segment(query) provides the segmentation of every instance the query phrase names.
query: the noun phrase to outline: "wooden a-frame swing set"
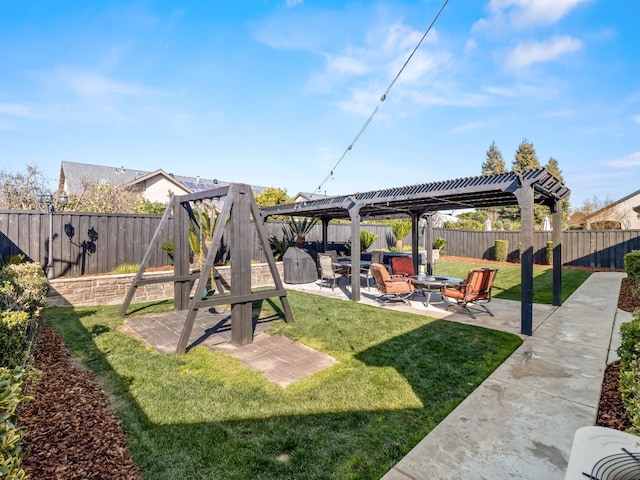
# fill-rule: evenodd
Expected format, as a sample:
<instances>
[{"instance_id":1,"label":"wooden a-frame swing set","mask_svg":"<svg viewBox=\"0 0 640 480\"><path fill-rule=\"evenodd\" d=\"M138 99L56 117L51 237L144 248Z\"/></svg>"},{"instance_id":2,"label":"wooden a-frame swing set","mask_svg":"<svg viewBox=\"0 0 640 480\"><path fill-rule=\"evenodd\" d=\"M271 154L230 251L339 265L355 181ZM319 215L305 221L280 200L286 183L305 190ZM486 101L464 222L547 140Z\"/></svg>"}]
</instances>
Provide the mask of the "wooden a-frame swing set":
<instances>
[{"instance_id":1,"label":"wooden a-frame swing set","mask_svg":"<svg viewBox=\"0 0 640 480\"><path fill-rule=\"evenodd\" d=\"M239 346L253 343L252 301L279 297L282 305L286 322L293 324L294 318L269 243L262 220L261 214L249 185L233 183L227 186L185 195L171 197L166 210L152 238L120 311L120 316L125 316L138 286L150 284L174 282L175 311L186 310L186 319L176 349L177 354L184 353L199 309L231 304L231 343ZM190 203L227 196L212 236L210 249L202 242L202 251L206 258L199 272L191 274L189 270L190 249L189 244L189 224L193 225L198 236L202 238L201 226L197 220ZM174 274L151 278L142 278L150 259L172 214L173 214ZM255 228L269 266L275 288L253 292L251 286L252 223ZM225 293L220 277L214 266L214 261L228 222L231 270L230 293ZM210 274L216 285L216 295L206 296L206 289ZM196 279L195 289L190 299L192 285Z\"/></svg>"}]
</instances>

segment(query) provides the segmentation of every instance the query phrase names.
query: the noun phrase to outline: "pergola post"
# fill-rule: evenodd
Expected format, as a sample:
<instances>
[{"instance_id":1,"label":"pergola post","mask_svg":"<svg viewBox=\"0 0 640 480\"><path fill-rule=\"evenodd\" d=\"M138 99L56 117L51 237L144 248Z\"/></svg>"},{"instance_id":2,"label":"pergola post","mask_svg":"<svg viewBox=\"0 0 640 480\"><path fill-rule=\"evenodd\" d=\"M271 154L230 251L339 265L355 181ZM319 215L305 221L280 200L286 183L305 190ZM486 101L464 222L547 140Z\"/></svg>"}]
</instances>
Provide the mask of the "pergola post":
<instances>
[{"instance_id":1,"label":"pergola post","mask_svg":"<svg viewBox=\"0 0 640 480\"><path fill-rule=\"evenodd\" d=\"M434 241L433 234L433 218L436 212L427 212L424 216L426 221L425 232L425 248L427 255L427 260L426 273L429 275L433 275L434 271L433 266L433 245Z\"/></svg>"},{"instance_id":2,"label":"pergola post","mask_svg":"<svg viewBox=\"0 0 640 480\"><path fill-rule=\"evenodd\" d=\"M328 226L330 221L330 217L323 217L321 218L322 230L322 252L326 252L328 248Z\"/></svg>"},{"instance_id":3,"label":"pergola post","mask_svg":"<svg viewBox=\"0 0 640 480\"><path fill-rule=\"evenodd\" d=\"M520 187L515 193L517 199L520 206L521 218L520 250L521 258L521 333L525 335L532 335L533 311L533 235L534 191L531 185L523 182Z\"/></svg>"},{"instance_id":4,"label":"pergola post","mask_svg":"<svg viewBox=\"0 0 640 480\"><path fill-rule=\"evenodd\" d=\"M552 305L557 306L562 306L562 214L561 201L556 199L551 207L553 224L552 227L553 257L552 261L553 265L553 284Z\"/></svg>"},{"instance_id":5,"label":"pergola post","mask_svg":"<svg viewBox=\"0 0 640 480\"><path fill-rule=\"evenodd\" d=\"M352 294L351 299L354 301L360 301L360 259L361 255L360 240L361 221L360 210L360 205L353 200L348 209L351 221L351 250L350 254L351 260L351 276Z\"/></svg>"},{"instance_id":6,"label":"pergola post","mask_svg":"<svg viewBox=\"0 0 640 480\"><path fill-rule=\"evenodd\" d=\"M411 233L412 253L414 272L419 273L419 221L424 211L411 211Z\"/></svg>"}]
</instances>

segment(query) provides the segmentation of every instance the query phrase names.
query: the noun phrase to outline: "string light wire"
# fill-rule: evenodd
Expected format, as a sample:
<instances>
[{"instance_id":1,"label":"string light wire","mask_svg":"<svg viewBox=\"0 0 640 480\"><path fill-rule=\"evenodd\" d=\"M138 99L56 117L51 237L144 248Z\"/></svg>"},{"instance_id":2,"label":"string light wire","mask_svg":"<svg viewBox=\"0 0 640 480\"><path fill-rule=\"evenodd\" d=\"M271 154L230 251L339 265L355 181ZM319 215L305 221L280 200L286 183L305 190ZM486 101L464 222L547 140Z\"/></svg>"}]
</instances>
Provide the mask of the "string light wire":
<instances>
[{"instance_id":1,"label":"string light wire","mask_svg":"<svg viewBox=\"0 0 640 480\"><path fill-rule=\"evenodd\" d=\"M380 98L380 104L386 100L387 96L406 67L430 31L448 3L449 0L445 0L438 12L404 63L383 94ZM327 175L316 189L316 192L321 192L322 188L327 181L334 176L334 173L349 151L351 151L354 145L366 129L380 108L376 106L357 134Z\"/></svg>"}]
</instances>

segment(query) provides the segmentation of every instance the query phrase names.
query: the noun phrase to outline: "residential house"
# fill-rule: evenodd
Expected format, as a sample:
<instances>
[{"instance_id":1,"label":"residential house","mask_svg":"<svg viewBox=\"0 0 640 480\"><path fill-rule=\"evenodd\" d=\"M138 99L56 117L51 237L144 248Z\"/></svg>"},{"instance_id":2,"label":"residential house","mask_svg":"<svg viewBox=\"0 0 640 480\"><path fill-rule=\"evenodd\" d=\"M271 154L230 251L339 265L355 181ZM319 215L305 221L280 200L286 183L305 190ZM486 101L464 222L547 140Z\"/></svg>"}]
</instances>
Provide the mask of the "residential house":
<instances>
[{"instance_id":1,"label":"residential house","mask_svg":"<svg viewBox=\"0 0 640 480\"><path fill-rule=\"evenodd\" d=\"M214 179L202 179L198 176L194 177L177 175L168 173L161 169L151 172L122 167L114 167L72 162L62 161L61 165L59 189L69 194L81 194L87 185L94 183L106 183L140 192L144 198L152 202L166 203L172 195L181 195L228 185L231 183ZM251 186L254 194L261 193L265 187Z\"/></svg>"},{"instance_id":2,"label":"residential house","mask_svg":"<svg viewBox=\"0 0 640 480\"><path fill-rule=\"evenodd\" d=\"M640 229L640 189L630 194L615 202L611 203L599 210L589 215L586 215L582 220L583 228L596 230L607 229Z\"/></svg>"}]
</instances>

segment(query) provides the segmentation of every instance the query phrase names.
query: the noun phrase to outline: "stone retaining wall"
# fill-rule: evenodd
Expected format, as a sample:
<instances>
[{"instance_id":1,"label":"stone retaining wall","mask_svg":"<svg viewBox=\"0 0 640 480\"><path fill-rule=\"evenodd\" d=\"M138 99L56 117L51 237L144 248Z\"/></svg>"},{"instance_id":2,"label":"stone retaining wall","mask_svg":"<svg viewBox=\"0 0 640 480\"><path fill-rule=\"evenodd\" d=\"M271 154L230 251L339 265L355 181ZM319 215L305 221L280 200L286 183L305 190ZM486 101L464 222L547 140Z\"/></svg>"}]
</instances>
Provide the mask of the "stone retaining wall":
<instances>
[{"instance_id":1,"label":"stone retaining wall","mask_svg":"<svg viewBox=\"0 0 640 480\"><path fill-rule=\"evenodd\" d=\"M50 290L46 306L79 306L118 305L122 304L130 287L135 274L120 274L118 275L106 275L75 277L54 279L50 281ZM174 286L172 282L138 286L132 303L169 299L173 299L174 293ZM258 287L274 285L268 265L264 263L252 264L252 287ZM221 276L223 284L229 285L230 279L230 267L215 267ZM171 271L145 273L145 278L156 276L169 275ZM281 279L283 279L282 262L276 263Z\"/></svg>"}]
</instances>

